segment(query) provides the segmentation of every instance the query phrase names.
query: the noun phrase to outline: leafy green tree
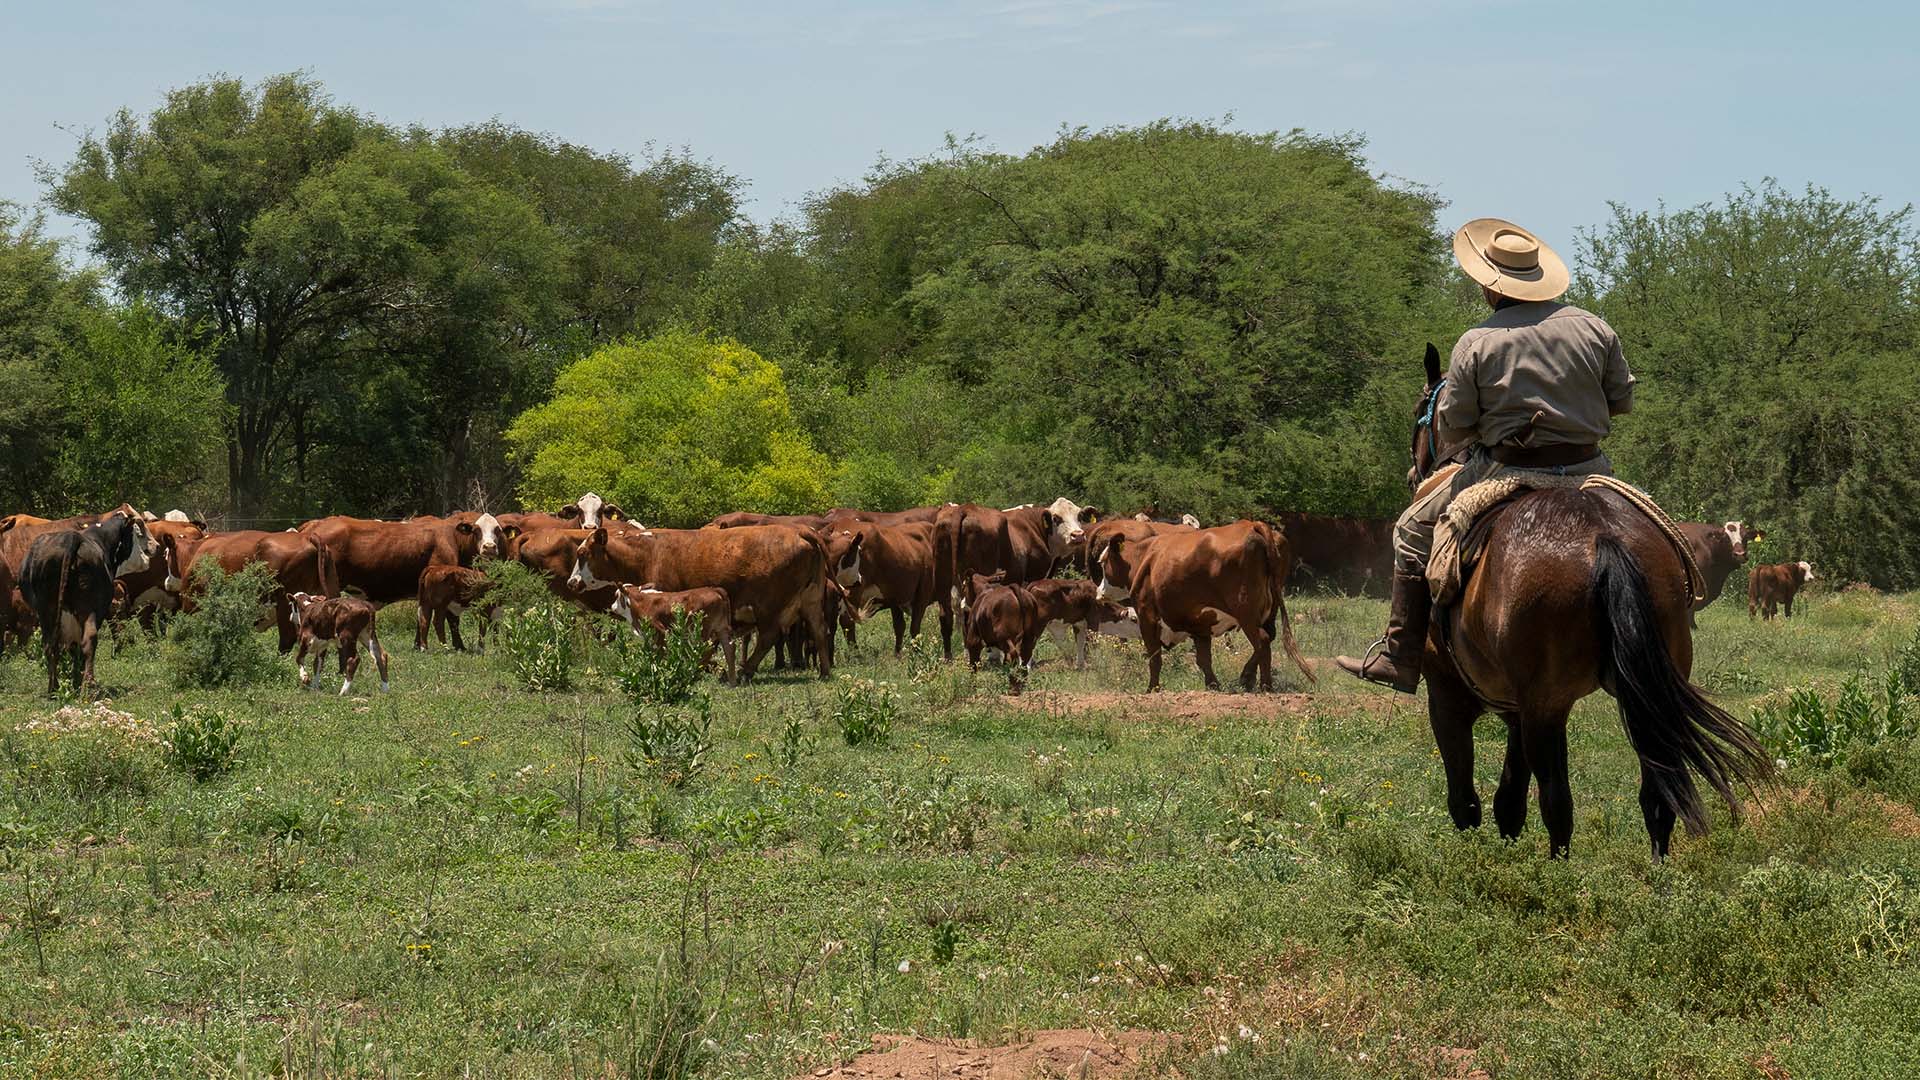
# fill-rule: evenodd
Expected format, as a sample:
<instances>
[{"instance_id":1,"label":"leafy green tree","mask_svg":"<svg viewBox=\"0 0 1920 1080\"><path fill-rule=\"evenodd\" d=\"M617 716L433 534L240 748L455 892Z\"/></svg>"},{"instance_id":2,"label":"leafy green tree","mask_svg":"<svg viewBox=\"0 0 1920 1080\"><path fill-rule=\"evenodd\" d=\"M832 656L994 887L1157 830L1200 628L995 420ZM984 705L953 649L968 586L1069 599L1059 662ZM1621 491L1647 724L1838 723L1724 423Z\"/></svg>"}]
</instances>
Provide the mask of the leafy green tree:
<instances>
[{"instance_id":1,"label":"leafy green tree","mask_svg":"<svg viewBox=\"0 0 1920 1080\"><path fill-rule=\"evenodd\" d=\"M0 202L0 513L43 507L52 495L53 464L60 450L63 401L55 377L58 358L82 338L97 303L97 283L93 275L71 271L61 259L57 243L43 234L39 218L22 215L13 205Z\"/></svg>"},{"instance_id":2,"label":"leafy green tree","mask_svg":"<svg viewBox=\"0 0 1920 1080\"><path fill-rule=\"evenodd\" d=\"M624 341L602 347L561 371L551 400L520 415L506 435L524 471L523 500L531 506L567 501L590 489L605 493L643 522L671 526L695 526L721 513L739 509L788 514L824 509L829 461L813 448L795 420L779 368L737 343L683 330L669 330L649 339Z\"/></svg>"},{"instance_id":3,"label":"leafy green tree","mask_svg":"<svg viewBox=\"0 0 1920 1080\"><path fill-rule=\"evenodd\" d=\"M631 333L649 334L678 309L684 296L712 262L723 232L734 224L738 210L739 180L686 154L663 154L639 166L622 155L603 153L497 122L451 129L440 136L440 143L464 170L536 208L541 220L561 238L566 254L555 297L566 330L577 345L589 346Z\"/></svg>"},{"instance_id":4,"label":"leafy green tree","mask_svg":"<svg viewBox=\"0 0 1920 1080\"><path fill-rule=\"evenodd\" d=\"M310 179L288 210L263 218L260 228L289 249L304 248L353 271L370 284L369 302L342 339L335 365L341 376L307 389L313 412L300 434L318 443L314 472L324 479L308 495L307 510L348 504L393 513L463 504L471 488L501 490L509 485L494 432L510 420L528 367L545 368L543 334L556 313L565 255L557 236L523 200L468 175L428 138L420 134L403 141L367 141L327 174ZM295 467L307 472L303 446Z\"/></svg>"},{"instance_id":5,"label":"leafy green tree","mask_svg":"<svg viewBox=\"0 0 1920 1080\"><path fill-rule=\"evenodd\" d=\"M68 167L48 177L53 205L92 224L92 249L131 295L146 296L189 325L204 326L218 343L216 356L233 405L227 435L230 498L243 516L259 511L268 497L276 455L298 418L304 387L329 362L340 338L371 300L369 283L353 269L298 245L310 238L283 223L301 213L295 197L323 195L308 183L342 161L364 140L380 136L376 125L348 109L332 104L318 84L300 75L282 75L251 89L236 79L214 79L171 92L163 105L144 120L123 109L100 136L87 138Z\"/></svg>"},{"instance_id":6,"label":"leafy green tree","mask_svg":"<svg viewBox=\"0 0 1920 1080\"><path fill-rule=\"evenodd\" d=\"M1677 211L1640 212L1620 207L1580 252L1577 293L1617 328L1638 379L1635 412L1622 420L1610 446L1621 474L1646 486L1672 510L1710 520L1746 519L1768 530L1769 557L1810 559L1837 578L1855 577L1886 587L1920 586L1920 547L1904 541L1920 530L1920 242L1910 208L1888 210L1869 198L1842 201L1819 187L1795 193L1768 181L1713 203Z\"/></svg>"},{"instance_id":7,"label":"leafy green tree","mask_svg":"<svg viewBox=\"0 0 1920 1080\"><path fill-rule=\"evenodd\" d=\"M1108 507L1151 501L1216 516L1308 502L1327 509L1374 510L1401 504L1405 430L1388 433L1368 412L1393 389L1411 398L1417 387L1419 346L1436 328L1457 333L1463 314L1447 300L1448 266L1430 192L1385 184L1367 171L1359 140L1241 134L1210 125L1159 123L1137 128L1064 131L1054 142L1016 159L952 143L945 159L882 170L860 191L836 193L809 204L809 225L826 259L844 262L853 309L822 340L868 356L865 366L848 362L849 387L911 367L933 366L963 390L974 440L954 454L957 494L1004 502L1075 490ZM1319 459L1332 448L1338 468Z\"/></svg>"},{"instance_id":8,"label":"leafy green tree","mask_svg":"<svg viewBox=\"0 0 1920 1080\"><path fill-rule=\"evenodd\" d=\"M212 501L221 472L220 445L227 408L222 380L207 351L190 344L153 308L137 302L127 307L101 312L89 319L80 342L65 351L59 363L58 386L67 420L55 472L62 508L76 512L130 502L163 510L177 504L201 507Z\"/></svg>"}]
</instances>

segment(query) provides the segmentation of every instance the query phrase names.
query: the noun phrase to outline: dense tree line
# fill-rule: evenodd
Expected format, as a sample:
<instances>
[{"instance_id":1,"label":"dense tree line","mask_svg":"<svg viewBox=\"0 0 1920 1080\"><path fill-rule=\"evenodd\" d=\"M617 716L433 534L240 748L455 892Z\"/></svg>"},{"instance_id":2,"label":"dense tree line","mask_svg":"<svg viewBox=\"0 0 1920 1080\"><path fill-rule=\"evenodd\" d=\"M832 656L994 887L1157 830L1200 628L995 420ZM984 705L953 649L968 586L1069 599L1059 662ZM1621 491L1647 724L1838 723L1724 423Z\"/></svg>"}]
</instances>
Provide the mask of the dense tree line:
<instances>
[{"instance_id":1,"label":"dense tree line","mask_svg":"<svg viewBox=\"0 0 1920 1080\"><path fill-rule=\"evenodd\" d=\"M336 102L312 79L286 75L254 85L218 78L176 91L148 116L122 112L45 177L50 205L87 223L90 260L67 262L31 216L0 217L0 443L7 507L68 509L126 495L267 523L335 510L387 515L604 490L646 520L690 525L723 508L801 511L836 503L893 508L952 497L1006 504L1072 491L1103 507L1158 505L1214 517L1286 509L1389 515L1402 504L1407 432L1424 342L1447 344L1483 311L1449 261L1439 202L1428 190L1374 174L1357 137L1241 133L1203 122L1063 132L1018 156L955 140L925 160L881 163L861 181L816 193L791 220L756 224L740 214L741 181L685 151L629 160L495 122L441 131L391 125ZM1587 238L1559 238L1580 267L1574 298L1615 321L1643 382L1614 443L1622 471L1688 516L1753 518L1835 572L1890 585L1920 584L1920 544L1908 543L1920 380L1913 357L1920 268L1908 213L1765 185L1707 207L1647 213L1622 208Z\"/></svg>"}]
</instances>

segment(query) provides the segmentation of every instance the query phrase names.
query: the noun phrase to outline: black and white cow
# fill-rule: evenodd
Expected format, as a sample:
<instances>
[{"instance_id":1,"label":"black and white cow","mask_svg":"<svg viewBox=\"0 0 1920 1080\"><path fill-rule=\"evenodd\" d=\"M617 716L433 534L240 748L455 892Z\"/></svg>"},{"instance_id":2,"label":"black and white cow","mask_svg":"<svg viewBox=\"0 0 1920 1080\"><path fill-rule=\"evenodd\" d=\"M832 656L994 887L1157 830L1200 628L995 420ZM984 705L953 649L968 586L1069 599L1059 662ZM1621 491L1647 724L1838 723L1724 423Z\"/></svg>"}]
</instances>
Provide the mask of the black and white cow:
<instances>
[{"instance_id":1,"label":"black and white cow","mask_svg":"<svg viewBox=\"0 0 1920 1080\"><path fill-rule=\"evenodd\" d=\"M49 695L58 694L60 657L64 650L70 658L75 691L94 682L94 657L98 632L112 611L115 578L148 569L149 536L138 515L114 512L97 523L80 529L49 532L34 540L23 562L18 587L40 626L47 665Z\"/></svg>"}]
</instances>

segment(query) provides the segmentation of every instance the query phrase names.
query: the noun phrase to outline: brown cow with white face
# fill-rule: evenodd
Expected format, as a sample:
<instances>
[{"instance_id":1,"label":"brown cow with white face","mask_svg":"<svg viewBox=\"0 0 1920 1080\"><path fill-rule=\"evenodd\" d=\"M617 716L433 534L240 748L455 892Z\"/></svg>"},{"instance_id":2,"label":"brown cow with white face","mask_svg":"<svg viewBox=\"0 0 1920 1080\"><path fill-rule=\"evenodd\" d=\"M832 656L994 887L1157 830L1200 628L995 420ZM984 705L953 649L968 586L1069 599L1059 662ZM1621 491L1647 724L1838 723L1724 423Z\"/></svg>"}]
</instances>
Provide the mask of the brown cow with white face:
<instances>
[{"instance_id":1,"label":"brown cow with white face","mask_svg":"<svg viewBox=\"0 0 1920 1080\"><path fill-rule=\"evenodd\" d=\"M710 665L715 647L725 652L725 682L730 685L735 682L736 674L732 605L725 590L711 587L665 592L649 585L619 585L610 614L628 624L635 634L653 633L657 642L665 637L678 611L700 616L700 636L709 644L705 661Z\"/></svg>"},{"instance_id":2,"label":"brown cow with white face","mask_svg":"<svg viewBox=\"0 0 1920 1080\"><path fill-rule=\"evenodd\" d=\"M338 643L340 670L343 679L339 696L349 696L359 665L359 644L363 639L376 662L382 692L390 690L388 664L389 655L378 640L376 611L371 603L352 597L319 597L298 591L291 596L293 617L299 633L299 645L296 659L301 689L311 689L313 677L324 662L329 645ZM310 675L304 663L310 648L315 654L314 672Z\"/></svg>"},{"instance_id":3,"label":"brown cow with white face","mask_svg":"<svg viewBox=\"0 0 1920 1080\"><path fill-rule=\"evenodd\" d=\"M561 507L555 511L555 515L568 522L571 527L594 529L617 522L626 522L629 516L618 506L607 502L596 493L588 492L574 502Z\"/></svg>"},{"instance_id":4,"label":"brown cow with white face","mask_svg":"<svg viewBox=\"0 0 1920 1080\"><path fill-rule=\"evenodd\" d=\"M1749 581L1749 615L1751 620L1757 613L1763 620L1772 620L1782 604L1786 618L1791 618L1794 599L1806 584L1815 580L1815 573L1809 562L1804 561L1759 566L1752 571Z\"/></svg>"},{"instance_id":5,"label":"brown cow with white face","mask_svg":"<svg viewBox=\"0 0 1920 1080\"><path fill-rule=\"evenodd\" d=\"M563 529L539 529L523 534L514 543L514 558L522 565L542 576L551 592L592 612L602 613L609 612L614 601L617 583L609 582L587 589L574 589L569 582L579 544L592 534L592 530L567 528Z\"/></svg>"},{"instance_id":6,"label":"brown cow with white face","mask_svg":"<svg viewBox=\"0 0 1920 1080\"><path fill-rule=\"evenodd\" d=\"M952 565L944 583L951 605L964 611L966 604L962 586L972 574L1004 573L1008 583L1036 581L1051 575L1057 563L1068 558L1100 519L1100 512L1062 497L1046 507L1024 505L1002 510L971 504L943 507L935 521L937 558Z\"/></svg>"},{"instance_id":7,"label":"brown cow with white face","mask_svg":"<svg viewBox=\"0 0 1920 1080\"><path fill-rule=\"evenodd\" d=\"M1704 598L1693 606L1696 612L1717 601L1732 573L1748 561L1748 545L1765 538L1765 532L1740 521L1729 521L1719 525L1690 522L1675 523L1688 543L1694 560L1704 578Z\"/></svg>"},{"instance_id":8,"label":"brown cow with white face","mask_svg":"<svg viewBox=\"0 0 1920 1080\"><path fill-rule=\"evenodd\" d=\"M1212 638L1237 628L1245 634L1254 651L1240 675L1244 688L1254 688L1256 672L1261 690L1272 691L1271 658L1275 633L1303 673L1314 680L1293 639L1283 596L1290 560L1283 534L1262 522L1240 521L1226 526L1163 534L1133 542L1116 535L1093 554L1090 567L1102 598L1118 604L1132 602L1149 658L1149 690L1158 689L1162 656L1171 632L1192 635L1196 659L1209 689L1220 689L1211 664Z\"/></svg>"},{"instance_id":9,"label":"brown cow with white face","mask_svg":"<svg viewBox=\"0 0 1920 1080\"><path fill-rule=\"evenodd\" d=\"M828 631L824 546L816 536L785 526L748 526L734 529L652 530L617 532L604 528L593 530L578 544L568 586L583 591L604 585L652 583L666 592L705 587L723 588L731 600L735 633L752 629L756 640L739 673L742 682L750 681L763 656L791 626L805 625L823 678L831 677L831 655Z\"/></svg>"},{"instance_id":10,"label":"brown cow with white face","mask_svg":"<svg viewBox=\"0 0 1920 1080\"><path fill-rule=\"evenodd\" d=\"M889 525L858 523L831 530L825 537L830 575L846 594L844 617L856 623L883 608L891 613L895 637L894 655L900 655L907 635L919 636L926 607L937 602L933 526L928 521Z\"/></svg>"},{"instance_id":11,"label":"brown cow with white face","mask_svg":"<svg viewBox=\"0 0 1920 1080\"><path fill-rule=\"evenodd\" d=\"M208 534L204 522L174 520L170 511L169 516L148 521L145 526L160 548L145 570L129 575L122 579L126 594L118 614L118 618L137 617L143 629L152 632L163 627L164 617L179 609L177 572L166 552L168 540L194 542L204 539Z\"/></svg>"}]
</instances>

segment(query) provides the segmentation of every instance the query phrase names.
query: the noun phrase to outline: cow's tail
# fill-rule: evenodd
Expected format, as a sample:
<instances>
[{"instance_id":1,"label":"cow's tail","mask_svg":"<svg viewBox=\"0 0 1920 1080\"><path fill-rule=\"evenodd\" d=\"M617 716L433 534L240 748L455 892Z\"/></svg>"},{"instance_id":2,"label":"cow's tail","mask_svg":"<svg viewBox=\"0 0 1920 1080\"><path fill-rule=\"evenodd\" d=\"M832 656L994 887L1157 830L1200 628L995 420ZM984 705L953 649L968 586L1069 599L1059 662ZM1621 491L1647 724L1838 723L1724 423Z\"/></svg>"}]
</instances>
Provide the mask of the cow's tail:
<instances>
[{"instance_id":1,"label":"cow's tail","mask_svg":"<svg viewBox=\"0 0 1920 1080\"><path fill-rule=\"evenodd\" d=\"M1292 630L1290 617L1285 604L1285 588L1290 574L1291 556L1283 530L1270 524L1262 523L1265 529L1264 547L1273 609L1264 628L1272 640L1277 635L1286 653L1312 684L1317 684L1317 677L1300 652Z\"/></svg>"},{"instance_id":2,"label":"cow's tail","mask_svg":"<svg viewBox=\"0 0 1920 1080\"><path fill-rule=\"evenodd\" d=\"M1691 774L1697 771L1723 799L1737 820L1736 782L1751 786L1771 779L1773 765L1751 729L1711 702L1674 664L1659 624L1648 583L1636 558L1612 536L1597 537L1590 590L1602 678L1614 694L1627 735L1640 760L1648 788L1694 833L1705 831L1706 815Z\"/></svg>"},{"instance_id":3,"label":"cow's tail","mask_svg":"<svg viewBox=\"0 0 1920 1080\"><path fill-rule=\"evenodd\" d=\"M74 549L62 545L60 566L54 602L52 609L57 625L62 621L60 617L66 610L65 599L69 584L70 576L76 553ZM56 647L56 641L47 641L42 644L49 652Z\"/></svg>"},{"instance_id":4,"label":"cow's tail","mask_svg":"<svg viewBox=\"0 0 1920 1080\"><path fill-rule=\"evenodd\" d=\"M316 536L309 536L309 540L316 546L320 586L323 596L331 598L342 595L337 565L329 545Z\"/></svg>"},{"instance_id":5,"label":"cow's tail","mask_svg":"<svg viewBox=\"0 0 1920 1080\"><path fill-rule=\"evenodd\" d=\"M947 505L936 514L934 530L935 592L943 611L950 613L958 611L959 593L963 586L961 579L961 544L965 514L964 507Z\"/></svg>"}]
</instances>

